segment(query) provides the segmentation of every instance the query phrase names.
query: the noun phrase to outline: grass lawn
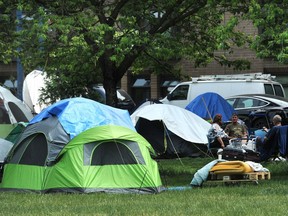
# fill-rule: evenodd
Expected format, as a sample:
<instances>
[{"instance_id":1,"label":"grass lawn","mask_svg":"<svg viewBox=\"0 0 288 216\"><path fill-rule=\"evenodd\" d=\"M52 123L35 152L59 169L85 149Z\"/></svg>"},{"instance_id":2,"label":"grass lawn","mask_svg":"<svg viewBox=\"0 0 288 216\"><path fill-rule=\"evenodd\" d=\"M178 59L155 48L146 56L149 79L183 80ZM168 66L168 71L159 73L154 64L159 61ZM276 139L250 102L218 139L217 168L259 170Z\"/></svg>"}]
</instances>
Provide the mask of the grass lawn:
<instances>
[{"instance_id":1,"label":"grass lawn","mask_svg":"<svg viewBox=\"0 0 288 216\"><path fill-rule=\"evenodd\" d=\"M239 185L231 186L226 186L222 184L212 185L204 185L200 188L190 188L189 185L195 172L213 159L207 158L185 158L180 160L159 160L158 162L163 184L169 188L181 186L187 186L187 190L171 190L165 191L159 194L151 195L127 194L107 194L103 193L87 194L45 194L0 192L0 198L1 202L0 215L107 215L198 215L246 215L287 215L288 188L288 162L273 162L261 164L270 170L272 179L259 181L258 185L251 183L243 183Z\"/></svg>"}]
</instances>

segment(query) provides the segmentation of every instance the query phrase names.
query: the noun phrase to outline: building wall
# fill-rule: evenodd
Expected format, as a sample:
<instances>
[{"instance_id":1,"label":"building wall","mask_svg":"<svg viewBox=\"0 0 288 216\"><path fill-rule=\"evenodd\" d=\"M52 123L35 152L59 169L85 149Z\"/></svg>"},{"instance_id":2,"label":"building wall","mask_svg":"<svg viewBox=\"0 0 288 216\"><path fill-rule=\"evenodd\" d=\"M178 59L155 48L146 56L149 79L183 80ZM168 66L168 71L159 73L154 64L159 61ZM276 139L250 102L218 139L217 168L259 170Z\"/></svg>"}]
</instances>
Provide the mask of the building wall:
<instances>
[{"instance_id":1,"label":"building wall","mask_svg":"<svg viewBox=\"0 0 288 216\"><path fill-rule=\"evenodd\" d=\"M288 97L288 73L288 65L284 65L273 61L270 59L261 59L257 58L256 53L249 49L247 46L242 48L234 48L232 54L228 54L222 51L215 51L215 55L225 55L228 59L232 60L239 59L244 59L250 61L250 69L245 70L241 71L236 71L226 66L222 66L218 63L216 61L212 61L211 63L204 67L195 68L195 65L191 61L183 59L180 63L181 72L189 77L197 77L201 75L231 74L248 73L253 73L257 72L268 73L275 75L280 78L276 81L282 82L284 88L286 88L286 94ZM258 33L258 29L253 26L252 22L246 21L241 21L237 28L243 32L250 36L256 36ZM155 96L163 97L166 95L160 95L161 83L152 80L156 80L155 75L151 76L151 85L150 89L151 93L151 98L155 100ZM229 13L225 15L223 23L227 22L230 17ZM186 81L185 79L180 81ZM130 76L129 75L126 77L124 79ZM287 74L287 76L284 75Z\"/></svg>"}]
</instances>

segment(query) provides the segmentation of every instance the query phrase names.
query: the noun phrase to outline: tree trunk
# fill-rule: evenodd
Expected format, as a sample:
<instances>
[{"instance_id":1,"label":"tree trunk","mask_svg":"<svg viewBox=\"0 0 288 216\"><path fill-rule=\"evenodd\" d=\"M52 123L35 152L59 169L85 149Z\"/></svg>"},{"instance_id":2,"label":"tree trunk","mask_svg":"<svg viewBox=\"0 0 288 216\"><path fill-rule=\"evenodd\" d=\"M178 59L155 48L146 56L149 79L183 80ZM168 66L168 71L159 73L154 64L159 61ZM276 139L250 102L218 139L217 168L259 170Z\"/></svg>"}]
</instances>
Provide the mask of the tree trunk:
<instances>
[{"instance_id":1,"label":"tree trunk","mask_svg":"<svg viewBox=\"0 0 288 216\"><path fill-rule=\"evenodd\" d=\"M116 90L117 92L116 83L118 83L113 80L115 79L106 79L104 76L104 83L103 83L106 94L106 104L114 107L117 107L118 101L117 95Z\"/></svg>"},{"instance_id":2,"label":"tree trunk","mask_svg":"<svg viewBox=\"0 0 288 216\"><path fill-rule=\"evenodd\" d=\"M114 62L110 61L109 56L111 56L107 53L100 57L99 61L103 76L103 84L106 94L106 104L111 106L113 107L117 107L118 101L117 95L116 90L117 92L116 86L118 81L113 74L115 73L116 68Z\"/></svg>"}]
</instances>

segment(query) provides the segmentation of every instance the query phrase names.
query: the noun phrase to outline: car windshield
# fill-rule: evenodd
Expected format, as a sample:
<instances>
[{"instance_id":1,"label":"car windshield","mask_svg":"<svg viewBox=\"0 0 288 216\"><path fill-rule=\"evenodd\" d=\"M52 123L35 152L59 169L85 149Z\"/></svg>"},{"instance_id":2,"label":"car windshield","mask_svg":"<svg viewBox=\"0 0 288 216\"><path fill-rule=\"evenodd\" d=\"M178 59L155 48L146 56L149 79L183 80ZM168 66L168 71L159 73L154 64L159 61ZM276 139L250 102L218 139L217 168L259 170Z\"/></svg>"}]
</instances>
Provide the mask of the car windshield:
<instances>
[{"instance_id":1,"label":"car windshield","mask_svg":"<svg viewBox=\"0 0 288 216\"><path fill-rule=\"evenodd\" d=\"M235 108L234 105L236 99L234 98L228 98L230 99L226 99L226 100L229 104Z\"/></svg>"},{"instance_id":2,"label":"car windshield","mask_svg":"<svg viewBox=\"0 0 288 216\"><path fill-rule=\"evenodd\" d=\"M119 101L133 101L131 97L129 96L127 92L122 89L117 89L117 96Z\"/></svg>"}]
</instances>

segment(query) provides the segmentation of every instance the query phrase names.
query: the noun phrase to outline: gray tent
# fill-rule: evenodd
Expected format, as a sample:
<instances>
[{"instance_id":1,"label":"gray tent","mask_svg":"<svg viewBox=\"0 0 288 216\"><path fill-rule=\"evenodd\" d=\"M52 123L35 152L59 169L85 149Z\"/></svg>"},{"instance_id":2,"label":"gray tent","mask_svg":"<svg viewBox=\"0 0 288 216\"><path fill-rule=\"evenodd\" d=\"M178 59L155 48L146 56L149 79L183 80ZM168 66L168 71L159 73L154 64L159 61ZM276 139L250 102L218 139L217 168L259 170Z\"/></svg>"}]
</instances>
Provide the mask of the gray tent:
<instances>
[{"instance_id":1,"label":"gray tent","mask_svg":"<svg viewBox=\"0 0 288 216\"><path fill-rule=\"evenodd\" d=\"M50 116L52 117L43 120L34 124L28 125L21 135L18 141L14 147L11 151L8 156L8 160L13 163L17 163L20 159L21 161L18 163L25 164L42 165L47 158L47 163L54 161L58 154L63 148L70 140L70 136L66 133L61 124L56 116ZM13 155L14 150L22 153L18 155L14 155L12 161L9 160L10 154ZM38 157L33 157L34 161L31 160L31 155L38 155ZM18 150L20 147L24 151Z\"/></svg>"}]
</instances>

